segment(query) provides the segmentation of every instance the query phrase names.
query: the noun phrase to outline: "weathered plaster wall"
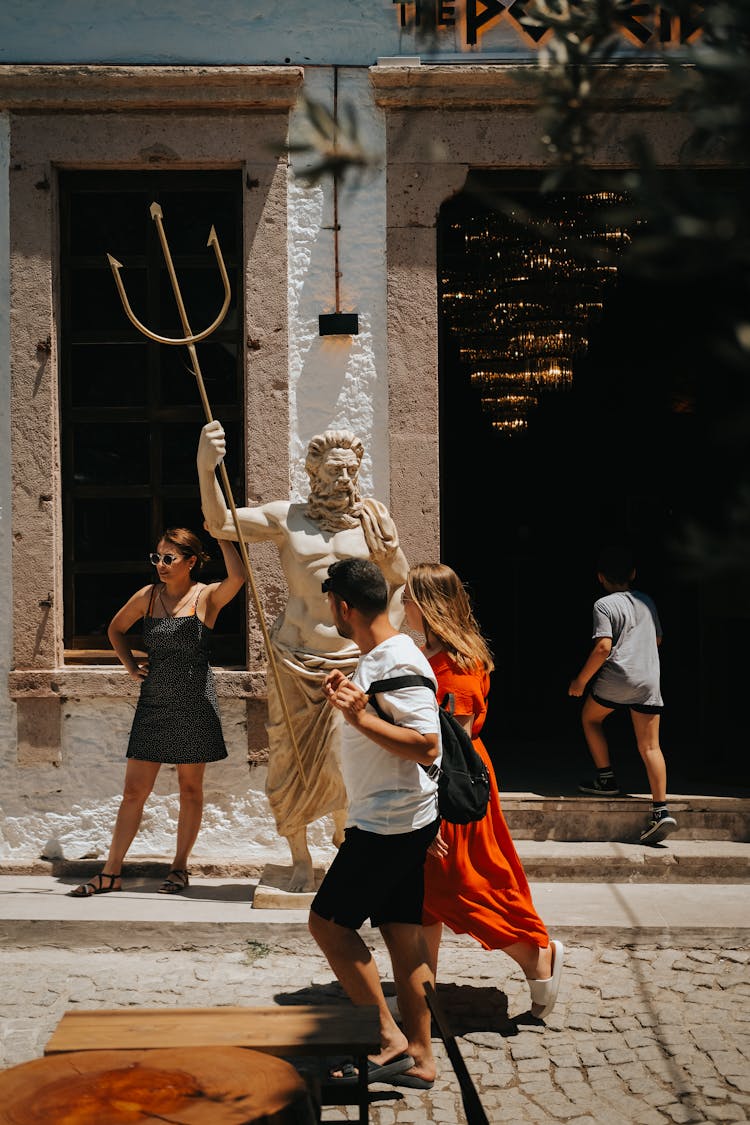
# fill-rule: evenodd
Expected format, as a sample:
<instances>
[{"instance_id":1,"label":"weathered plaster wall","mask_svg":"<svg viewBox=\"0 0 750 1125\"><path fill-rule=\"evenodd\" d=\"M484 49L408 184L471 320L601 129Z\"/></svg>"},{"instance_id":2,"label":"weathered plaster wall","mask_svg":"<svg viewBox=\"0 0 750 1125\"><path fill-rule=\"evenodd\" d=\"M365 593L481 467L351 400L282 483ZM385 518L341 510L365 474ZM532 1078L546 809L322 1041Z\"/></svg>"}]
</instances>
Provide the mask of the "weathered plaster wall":
<instances>
[{"instance_id":1,"label":"weathered plaster wall","mask_svg":"<svg viewBox=\"0 0 750 1125\"><path fill-rule=\"evenodd\" d=\"M5 0L0 13L0 62L33 63L84 62L103 64L135 62L152 64L199 63L211 65L282 63L313 65L371 65L379 55L430 55L429 45L416 40L411 27L401 28L400 7L391 0L338 0L332 4L316 0L284 0L283 5L260 0L213 0L213 4L191 0L122 0L117 4L96 0ZM519 58L531 52L513 20L504 14L484 27L477 48ZM456 4L456 24L440 30L439 42L440 57L466 58L466 35L460 4ZM414 18L414 4L405 5L409 22Z\"/></svg>"},{"instance_id":2,"label":"weathered plaster wall","mask_svg":"<svg viewBox=\"0 0 750 1125\"><path fill-rule=\"evenodd\" d=\"M329 177L312 188L293 173L306 167L306 156L296 156L289 176L289 308L291 427L291 459L295 499L307 497L308 483L304 468L305 451L311 437L329 427L349 427L363 440L366 450L360 477L361 492L389 502L387 367L385 317L385 178L383 166L369 174L362 191L344 185L338 192L340 311L359 313L359 334L351 337L318 335L318 315L335 311L335 256L333 222L333 194ZM385 144L383 115L373 106L367 70L345 69L338 72L338 103L354 106L365 149L384 155ZM333 110L333 69L316 69L306 74L305 94ZM292 117L291 138L305 137L305 117L299 110Z\"/></svg>"},{"instance_id":3,"label":"weathered plaster wall","mask_svg":"<svg viewBox=\"0 0 750 1125\"><path fill-rule=\"evenodd\" d=\"M4 790L0 828L0 859L31 860L43 855L49 858L103 858L106 854L122 790L125 751L134 709L132 703L97 699L66 702L63 707L62 765L19 770L7 759L3 762ZM277 836L263 792L265 768L247 766L244 703L229 700L221 703L222 720L230 758L207 767L205 778L206 805L203 829L194 855L200 858L233 861L259 866L268 861L286 862L286 855ZM172 857L178 808L176 767L162 768L129 857Z\"/></svg>"},{"instance_id":4,"label":"weathered plaster wall","mask_svg":"<svg viewBox=\"0 0 750 1125\"><path fill-rule=\"evenodd\" d=\"M11 496L10 387L10 345L9 322L10 287L8 263L9 259L9 186L8 175L10 152L9 120L7 114L0 114L0 776L6 777L10 774L8 756L15 750L15 709L8 695L8 676L12 655L12 544Z\"/></svg>"}]
</instances>

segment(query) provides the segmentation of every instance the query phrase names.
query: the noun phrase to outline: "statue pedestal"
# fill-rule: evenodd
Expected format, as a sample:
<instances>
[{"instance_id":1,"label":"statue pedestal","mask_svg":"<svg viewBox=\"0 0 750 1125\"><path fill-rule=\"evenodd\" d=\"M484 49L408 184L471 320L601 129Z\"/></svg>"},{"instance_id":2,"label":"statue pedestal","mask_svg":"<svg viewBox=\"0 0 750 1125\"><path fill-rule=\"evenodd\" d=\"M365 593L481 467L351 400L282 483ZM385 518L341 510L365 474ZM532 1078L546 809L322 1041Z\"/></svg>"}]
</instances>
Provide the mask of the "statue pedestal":
<instances>
[{"instance_id":1,"label":"statue pedestal","mask_svg":"<svg viewBox=\"0 0 750 1125\"><path fill-rule=\"evenodd\" d=\"M253 897L253 909L304 909L309 908L325 873L325 869L319 868L314 869L315 889L311 891L296 892L287 890L293 867L267 863L262 872Z\"/></svg>"}]
</instances>

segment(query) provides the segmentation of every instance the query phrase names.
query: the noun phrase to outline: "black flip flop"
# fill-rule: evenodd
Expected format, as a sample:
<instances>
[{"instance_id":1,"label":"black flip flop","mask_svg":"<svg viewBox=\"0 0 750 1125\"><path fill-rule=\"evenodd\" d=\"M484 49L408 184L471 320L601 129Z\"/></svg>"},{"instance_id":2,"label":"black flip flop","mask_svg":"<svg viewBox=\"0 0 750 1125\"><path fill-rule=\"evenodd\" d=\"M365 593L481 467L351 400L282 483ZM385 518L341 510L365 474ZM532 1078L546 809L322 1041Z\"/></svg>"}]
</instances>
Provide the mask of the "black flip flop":
<instances>
[{"instance_id":1,"label":"black flip flop","mask_svg":"<svg viewBox=\"0 0 750 1125\"><path fill-rule=\"evenodd\" d=\"M368 1059L367 1085L376 1082L392 1082L395 1077L415 1066L415 1061L410 1055L402 1054L383 1064L379 1064ZM337 1084L356 1085L359 1080L358 1070L352 1061L335 1068L341 1071L341 1076L328 1075L328 1081Z\"/></svg>"},{"instance_id":2,"label":"black flip flop","mask_svg":"<svg viewBox=\"0 0 750 1125\"><path fill-rule=\"evenodd\" d=\"M434 1084L434 1080L425 1080L418 1076L401 1073L388 1080L389 1084L396 1086L416 1089L421 1090L429 1090L433 1088Z\"/></svg>"}]
</instances>

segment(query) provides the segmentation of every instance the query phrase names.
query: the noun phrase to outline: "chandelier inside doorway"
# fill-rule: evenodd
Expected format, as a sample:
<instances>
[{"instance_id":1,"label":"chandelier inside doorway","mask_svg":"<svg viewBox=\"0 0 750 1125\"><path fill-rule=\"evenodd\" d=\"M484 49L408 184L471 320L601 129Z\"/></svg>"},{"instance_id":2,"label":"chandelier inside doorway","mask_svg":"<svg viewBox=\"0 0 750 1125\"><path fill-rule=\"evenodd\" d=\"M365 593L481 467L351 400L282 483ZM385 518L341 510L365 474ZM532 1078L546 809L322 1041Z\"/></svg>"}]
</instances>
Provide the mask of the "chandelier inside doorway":
<instances>
[{"instance_id":1,"label":"chandelier inside doorway","mask_svg":"<svg viewBox=\"0 0 750 1125\"><path fill-rule=\"evenodd\" d=\"M572 195L540 196L532 226L521 208L494 209L481 206L448 222L442 255L441 300L443 316L457 344L459 363L467 372L494 429L507 434L520 433L528 427L528 417L544 393L571 386L574 360L586 352L591 328L603 312L605 295L618 274L614 258L629 240L628 234L613 217L622 198L607 192Z\"/></svg>"}]
</instances>

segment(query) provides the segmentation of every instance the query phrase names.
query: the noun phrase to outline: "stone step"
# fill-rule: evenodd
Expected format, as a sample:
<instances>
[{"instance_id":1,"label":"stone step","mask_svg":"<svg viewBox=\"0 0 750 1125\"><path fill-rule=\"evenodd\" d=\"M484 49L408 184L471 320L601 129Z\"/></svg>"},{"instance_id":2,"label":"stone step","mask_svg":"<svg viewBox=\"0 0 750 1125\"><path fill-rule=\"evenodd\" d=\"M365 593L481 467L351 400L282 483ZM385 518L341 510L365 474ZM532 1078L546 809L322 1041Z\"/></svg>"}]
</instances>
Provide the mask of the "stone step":
<instances>
[{"instance_id":1,"label":"stone step","mask_svg":"<svg viewBox=\"0 0 750 1125\"><path fill-rule=\"evenodd\" d=\"M571 841L546 839L532 840L515 837L515 844L530 882L586 882L741 883L750 882L750 842L723 840L681 840L672 835L663 845L648 846L619 841ZM101 869L102 860L18 861L0 861L0 876L52 876L70 883L84 882ZM190 861L191 877L257 880L263 873L263 867L236 861L222 862L196 854ZM125 862L126 880L152 879L157 881L164 877L169 865L168 857L134 855Z\"/></svg>"},{"instance_id":2,"label":"stone step","mask_svg":"<svg viewBox=\"0 0 750 1125\"><path fill-rule=\"evenodd\" d=\"M631 794L614 798L548 795L531 792L503 792L503 811L530 881L657 882L750 882L750 798L743 796L709 796L669 793L669 808L679 825L663 844L648 847L637 843L639 834L648 819L651 803L648 794ZM0 875L44 875L83 882L101 869L103 857L83 859L0 859ZM192 875L206 877L259 878L267 862L278 862L278 854L253 862L202 854L200 837L190 865ZM133 852L125 863L127 877L161 878L168 869L171 856L140 856Z\"/></svg>"},{"instance_id":3,"label":"stone step","mask_svg":"<svg viewBox=\"0 0 750 1125\"><path fill-rule=\"evenodd\" d=\"M501 794L504 815L515 840L589 841L632 843L636 841L650 814L651 800L649 794L633 794L612 798L577 796L543 796L538 793L514 793ZM668 795L669 810L679 825L669 838L670 843L678 841L723 841L750 842L750 798L673 794Z\"/></svg>"},{"instance_id":4,"label":"stone step","mask_svg":"<svg viewBox=\"0 0 750 1125\"><path fill-rule=\"evenodd\" d=\"M673 834L665 844L654 846L616 842L596 841L588 842L516 840L517 850L530 882L581 881L618 883L653 882L676 883L750 883L750 843L721 840L677 840Z\"/></svg>"}]
</instances>

